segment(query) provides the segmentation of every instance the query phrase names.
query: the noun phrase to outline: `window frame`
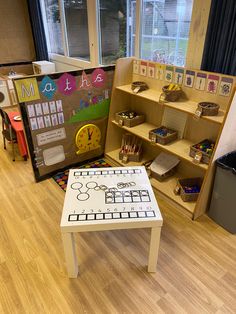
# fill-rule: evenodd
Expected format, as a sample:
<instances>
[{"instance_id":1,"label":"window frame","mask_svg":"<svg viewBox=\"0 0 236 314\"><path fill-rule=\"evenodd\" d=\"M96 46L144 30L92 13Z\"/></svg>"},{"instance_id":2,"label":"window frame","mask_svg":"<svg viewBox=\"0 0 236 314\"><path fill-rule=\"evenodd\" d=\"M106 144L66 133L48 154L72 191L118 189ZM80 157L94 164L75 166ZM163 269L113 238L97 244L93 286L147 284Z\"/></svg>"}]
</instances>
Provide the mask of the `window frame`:
<instances>
[{"instance_id":1,"label":"window frame","mask_svg":"<svg viewBox=\"0 0 236 314\"><path fill-rule=\"evenodd\" d=\"M68 52L67 42L66 27L64 12L64 7L63 0L58 0L60 13L61 17L61 25L62 29L64 56L56 53L49 52L49 56L50 60L66 65L73 68L89 68L93 67L100 66L100 53L101 45L100 47L99 25L100 21L99 10L99 0L87 0L88 31L89 37L89 41L90 61L83 60L77 58L69 57ZM143 6L143 0L136 0L136 23L135 27L136 29L134 47L134 56L132 57L140 58L141 54L142 23L141 25ZM44 0L40 0L44 25L46 32L46 39L48 47L50 47L48 32L48 28L46 18ZM192 52L192 49L189 49L189 43L196 41L190 36L194 37L196 35L191 31L189 32L188 46L186 54L185 66L189 65L188 64L188 60L191 58L188 54ZM196 7L198 3L204 0L194 0L193 2L192 18L191 16L190 31L195 21L198 17L199 20L199 15L201 12L196 16L194 13L194 7ZM201 5L203 11L206 9ZM204 36L202 41L204 45ZM202 58L199 56L199 60Z\"/></svg>"}]
</instances>

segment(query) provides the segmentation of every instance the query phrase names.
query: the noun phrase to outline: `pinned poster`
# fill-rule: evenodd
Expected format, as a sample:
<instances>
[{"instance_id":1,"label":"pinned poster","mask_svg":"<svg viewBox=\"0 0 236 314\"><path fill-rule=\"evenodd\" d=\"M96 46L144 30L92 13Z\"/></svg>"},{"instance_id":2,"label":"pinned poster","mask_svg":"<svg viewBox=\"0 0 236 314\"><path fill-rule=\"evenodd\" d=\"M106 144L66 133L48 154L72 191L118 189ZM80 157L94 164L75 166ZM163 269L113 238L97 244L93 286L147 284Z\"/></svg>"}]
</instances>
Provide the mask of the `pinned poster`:
<instances>
[{"instance_id":1,"label":"pinned poster","mask_svg":"<svg viewBox=\"0 0 236 314\"><path fill-rule=\"evenodd\" d=\"M85 72L86 71L83 71L81 76L79 80L78 90L84 89L87 90L85 89L89 89L93 86L92 85L88 77Z\"/></svg>"},{"instance_id":2,"label":"pinned poster","mask_svg":"<svg viewBox=\"0 0 236 314\"><path fill-rule=\"evenodd\" d=\"M22 79L14 81L16 89L19 101L20 102L27 102L40 99L40 96L36 78L28 78L26 79Z\"/></svg>"},{"instance_id":3,"label":"pinned poster","mask_svg":"<svg viewBox=\"0 0 236 314\"><path fill-rule=\"evenodd\" d=\"M174 79L174 83L176 84L181 85L183 84L184 70L183 68L175 68Z\"/></svg>"},{"instance_id":4,"label":"pinned poster","mask_svg":"<svg viewBox=\"0 0 236 314\"><path fill-rule=\"evenodd\" d=\"M42 81L39 87L40 91L44 96L50 100L51 99L52 99L55 94L57 90L57 87L54 81L49 76L45 76Z\"/></svg>"},{"instance_id":5,"label":"pinned poster","mask_svg":"<svg viewBox=\"0 0 236 314\"><path fill-rule=\"evenodd\" d=\"M58 89L62 94L67 96L72 94L76 89L76 80L74 76L70 74L66 73L65 73L57 80Z\"/></svg>"},{"instance_id":6,"label":"pinned poster","mask_svg":"<svg viewBox=\"0 0 236 314\"><path fill-rule=\"evenodd\" d=\"M138 60L134 60L133 63L133 74L139 74L139 61Z\"/></svg>"},{"instance_id":7,"label":"pinned poster","mask_svg":"<svg viewBox=\"0 0 236 314\"><path fill-rule=\"evenodd\" d=\"M173 78L174 68L172 66L166 66L165 77L165 81L170 82L170 84L173 80Z\"/></svg>"},{"instance_id":8,"label":"pinned poster","mask_svg":"<svg viewBox=\"0 0 236 314\"><path fill-rule=\"evenodd\" d=\"M185 76L185 80L184 84L187 88L188 87L192 88L193 86L195 75L195 71L187 70L186 71Z\"/></svg>"},{"instance_id":9,"label":"pinned poster","mask_svg":"<svg viewBox=\"0 0 236 314\"><path fill-rule=\"evenodd\" d=\"M165 65L161 64L157 64L156 67L156 78L160 80L163 80L164 79Z\"/></svg>"},{"instance_id":10,"label":"pinned poster","mask_svg":"<svg viewBox=\"0 0 236 314\"><path fill-rule=\"evenodd\" d=\"M195 89L200 90L205 90L206 82L207 75L204 73L199 73L201 72L197 73L196 78L195 85Z\"/></svg>"},{"instance_id":11,"label":"pinned poster","mask_svg":"<svg viewBox=\"0 0 236 314\"><path fill-rule=\"evenodd\" d=\"M155 64L153 63L149 63L148 66L148 77L153 78L155 78Z\"/></svg>"},{"instance_id":12,"label":"pinned poster","mask_svg":"<svg viewBox=\"0 0 236 314\"><path fill-rule=\"evenodd\" d=\"M140 66L140 75L147 76L147 62L143 61L141 61Z\"/></svg>"},{"instance_id":13,"label":"pinned poster","mask_svg":"<svg viewBox=\"0 0 236 314\"><path fill-rule=\"evenodd\" d=\"M212 93L216 93L217 91L217 89L219 81L219 76L211 74L208 75L207 88L207 92Z\"/></svg>"},{"instance_id":14,"label":"pinned poster","mask_svg":"<svg viewBox=\"0 0 236 314\"><path fill-rule=\"evenodd\" d=\"M219 91L219 95L224 96L229 96L230 94L233 82L233 79L231 78L226 77L222 77L221 79Z\"/></svg>"}]
</instances>

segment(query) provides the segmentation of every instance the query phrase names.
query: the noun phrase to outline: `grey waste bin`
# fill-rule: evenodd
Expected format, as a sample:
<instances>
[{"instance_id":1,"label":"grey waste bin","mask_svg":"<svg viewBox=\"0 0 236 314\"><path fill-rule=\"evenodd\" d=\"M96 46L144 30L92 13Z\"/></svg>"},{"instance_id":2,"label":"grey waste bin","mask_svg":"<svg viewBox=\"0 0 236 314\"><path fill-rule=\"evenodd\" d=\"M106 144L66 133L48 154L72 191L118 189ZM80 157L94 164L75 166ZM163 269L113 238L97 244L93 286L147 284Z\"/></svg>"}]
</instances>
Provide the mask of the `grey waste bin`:
<instances>
[{"instance_id":1,"label":"grey waste bin","mask_svg":"<svg viewBox=\"0 0 236 314\"><path fill-rule=\"evenodd\" d=\"M211 202L210 207L208 214L213 220L227 230L232 233L236 233L236 150L223 156L216 160L216 172Z\"/></svg>"}]
</instances>

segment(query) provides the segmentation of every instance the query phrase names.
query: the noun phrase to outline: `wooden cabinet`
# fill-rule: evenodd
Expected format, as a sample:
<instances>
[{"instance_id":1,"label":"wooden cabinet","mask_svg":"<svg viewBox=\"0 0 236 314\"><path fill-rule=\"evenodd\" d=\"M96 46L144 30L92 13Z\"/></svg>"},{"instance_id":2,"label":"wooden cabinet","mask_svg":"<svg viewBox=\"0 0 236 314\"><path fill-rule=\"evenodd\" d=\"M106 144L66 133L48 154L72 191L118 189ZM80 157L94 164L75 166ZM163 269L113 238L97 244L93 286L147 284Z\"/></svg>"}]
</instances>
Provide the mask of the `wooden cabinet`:
<instances>
[{"instance_id":1,"label":"wooden cabinet","mask_svg":"<svg viewBox=\"0 0 236 314\"><path fill-rule=\"evenodd\" d=\"M235 78L229 77L232 82L232 89L231 96L223 96L216 93L210 93L206 91L198 90L193 87L182 86L185 96L184 98L175 102L166 102L164 103L159 101L163 86L168 84L168 82L133 73L133 58L124 58L117 61L111 102L105 153L106 157L119 166L123 164L119 159L119 153L123 134L128 132L135 135L143 140L143 152L142 159L139 163L135 162L129 162L128 165L141 165L147 161L154 159L162 151L178 156L180 160L176 174L161 182L153 178L150 178L152 185L158 194L166 198L173 204L182 210L192 218L196 218L207 210L213 175L214 155L216 155L217 147L232 99L234 88ZM161 125L165 114L170 115L182 132L182 136L173 142L163 145L151 142L149 138L149 131ZM184 178L187 177L199 177L203 178L203 185L199 196L197 202L185 202L177 195L173 192L178 178ZM190 146L205 139L210 139L216 143L213 155L209 165L202 163L193 163L193 158L189 156ZM127 109L133 110L137 112L145 114L146 119L144 123L135 126L131 128L119 125L115 120L115 113ZM205 101L219 103L220 109L218 116L206 116L196 119L195 114L198 102ZM149 89L136 94L131 90L131 83L134 81L143 81L148 84ZM201 71L197 71L208 75L209 73Z\"/></svg>"}]
</instances>

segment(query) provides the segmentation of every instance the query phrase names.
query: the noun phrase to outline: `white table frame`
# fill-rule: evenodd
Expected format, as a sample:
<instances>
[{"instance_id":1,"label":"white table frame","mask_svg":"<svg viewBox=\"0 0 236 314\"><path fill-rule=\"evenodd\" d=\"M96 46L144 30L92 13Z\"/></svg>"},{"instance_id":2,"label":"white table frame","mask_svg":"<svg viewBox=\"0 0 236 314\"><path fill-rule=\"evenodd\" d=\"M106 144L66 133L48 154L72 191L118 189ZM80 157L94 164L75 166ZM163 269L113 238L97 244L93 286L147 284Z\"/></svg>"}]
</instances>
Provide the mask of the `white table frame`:
<instances>
[{"instance_id":1,"label":"white table frame","mask_svg":"<svg viewBox=\"0 0 236 314\"><path fill-rule=\"evenodd\" d=\"M68 275L71 278L76 278L78 274L79 270L76 248L75 237L75 233L86 232L111 230L132 229L147 228L151 229L148 263L148 272L156 272L157 262L159 249L161 229L163 221L158 206L144 167L139 167L137 168L144 168L136 171L141 171L143 177L142 180L146 186L144 187L149 190L151 201L155 209L156 216L152 217L140 218L123 220L122 222L117 219L107 219L90 222L91 221L74 221L70 225L67 221L68 214L75 210L73 208L74 205L72 195L74 195L71 190L67 189L62 216L61 227L62 239ZM73 173L69 177L68 183L73 182ZM130 169L138 167L122 167L122 169ZM76 172L78 170L74 169L69 172ZM88 173L89 169L84 170ZM120 167L115 169L121 169ZM142 203L135 203L138 204Z\"/></svg>"}]
</instances>

